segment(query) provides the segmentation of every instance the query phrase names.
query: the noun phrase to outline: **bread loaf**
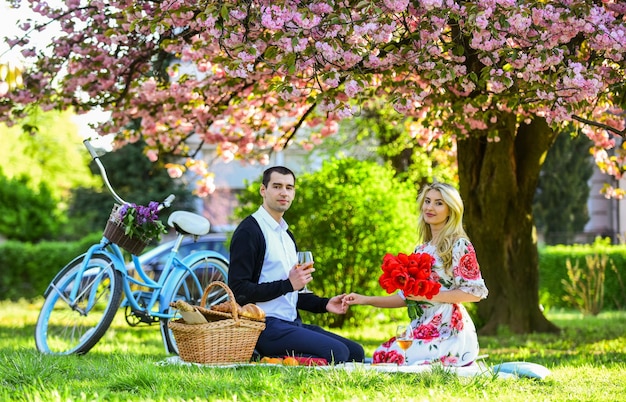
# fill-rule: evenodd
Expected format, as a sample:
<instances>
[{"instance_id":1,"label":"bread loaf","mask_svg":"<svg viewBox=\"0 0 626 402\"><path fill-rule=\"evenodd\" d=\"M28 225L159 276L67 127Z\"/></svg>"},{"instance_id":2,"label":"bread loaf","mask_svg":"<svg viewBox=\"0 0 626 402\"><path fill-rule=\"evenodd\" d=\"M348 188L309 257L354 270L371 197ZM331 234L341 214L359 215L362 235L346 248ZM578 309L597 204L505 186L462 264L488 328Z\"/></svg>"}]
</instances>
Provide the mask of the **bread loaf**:
<instances>
[{"instance_id":1,"label":"bread loaf","mask_svg":"<svg viewBox=\"0 0 626 402\"><path fill-rule=\"evenodd\" d=\"M186 312L196 311L194 307L183 300L179 299L174 302L170 303L170 306L176 308L181 311Z\"/></svg>"},{"instance_id":2,"label":"bread loaf","mask_svg":"<svg viewBox=\"0 0 626 402\"><path fill-rule=\"evenodd\" d=\"M265 320L265 312L259 307L256 304L250 303L242 307L236 304L237 312L239 316L256 320ZM228 313L232 314L232 303L229 301L214 305L210 309L217 312Z\"/></svg>"},{"instance_id":3,"label":"bread loaf","mask_svg":"<svg viewBox=\"0 0 626 402\"><path fill-rule=\"evenodd\" d=\"M229 300L225 302L211 306L211 308L209 309L219 312L227 313L231 313L232 315L232 304ZM237 304L237 312L240 316L242 312L242 307Z\"/></svg>"},{"instance_id":4,"label":"bread loaf","mask_svg":"<svg viewBox=\"0 0 626 402\"><path fill-rule=\"evenodd\" d=\"M265 317L265 312L259 307L256 304L250 303L242 307L242 310L240 314L243 317L251 318L257 320L263 320Z\"/></svg>"}]
</instances>

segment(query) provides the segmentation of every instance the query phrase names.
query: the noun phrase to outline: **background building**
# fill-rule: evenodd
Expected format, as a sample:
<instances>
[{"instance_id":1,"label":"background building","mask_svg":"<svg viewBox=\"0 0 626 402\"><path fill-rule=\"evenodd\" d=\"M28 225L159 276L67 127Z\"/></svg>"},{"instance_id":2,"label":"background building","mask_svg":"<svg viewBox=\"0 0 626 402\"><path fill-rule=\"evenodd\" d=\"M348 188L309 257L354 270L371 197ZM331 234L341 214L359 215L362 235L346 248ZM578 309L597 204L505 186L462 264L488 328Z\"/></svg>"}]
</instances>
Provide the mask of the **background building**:
<instances>
[{"instance_id":1,"label":"background building","mask_svg":"<svg viewBox=\"0 0 626 402\"><path fill-rule=\"evenodd\" d=\"M624 232L626 229L626 207L624 204L624 200L608 199L600 192L603 186L607 181L612 180L614 185L622 188L626 188L626 181L623 179L618 182L611 178L607 175L600 172L599 168L594 167L594 172L590 180L590 195L588 201L589 220L584 229L584 233L580 235L580 241L585 243L592 242L596 236L610 237L614 243L624 242Z\"/></svg>"}]
</instances>

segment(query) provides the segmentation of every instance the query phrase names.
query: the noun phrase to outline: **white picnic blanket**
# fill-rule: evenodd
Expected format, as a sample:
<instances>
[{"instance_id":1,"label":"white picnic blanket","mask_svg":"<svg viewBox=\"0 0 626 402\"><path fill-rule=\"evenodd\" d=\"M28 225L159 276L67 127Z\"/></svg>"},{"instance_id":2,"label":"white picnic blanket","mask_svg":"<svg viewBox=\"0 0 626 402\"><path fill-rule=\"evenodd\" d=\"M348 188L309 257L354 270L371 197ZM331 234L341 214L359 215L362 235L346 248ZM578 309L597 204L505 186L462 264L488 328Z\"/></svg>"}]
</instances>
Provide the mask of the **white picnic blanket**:
<instances>
[{"instance_id":1,"label":"white picnic blanket","mask_svg":"<svg viewBox=\"0 0 626 402\"><path fill-rule=\"evenodd\" d=\"M302 368L322 370L344 370L352 372L371 370L379 372L394 373L411 373L415 374L426 373L436 370L443 370L447 372L453 373L461 377L488 376L502 378L509 378L530 377L518 371L520 370L504 369L500 368L501 365L491 367L481 360L478 361L468 366L462 367L445 366L438 364L428 365L400 366L390 363L381 364L361 363L345 363L322 366L298 366L295 368ZM250 363L222 364L217 365L193 363L184 361L178 356L172 356L156 363L158 365L194 365L199 367L226 368L269 366L283 367L289 369L294 366L284 366L280 364ZM522 362L512 362L506 367L511 368L511 364L517 365L515 366L533 364Z\"/></svg>"}]
</instances>

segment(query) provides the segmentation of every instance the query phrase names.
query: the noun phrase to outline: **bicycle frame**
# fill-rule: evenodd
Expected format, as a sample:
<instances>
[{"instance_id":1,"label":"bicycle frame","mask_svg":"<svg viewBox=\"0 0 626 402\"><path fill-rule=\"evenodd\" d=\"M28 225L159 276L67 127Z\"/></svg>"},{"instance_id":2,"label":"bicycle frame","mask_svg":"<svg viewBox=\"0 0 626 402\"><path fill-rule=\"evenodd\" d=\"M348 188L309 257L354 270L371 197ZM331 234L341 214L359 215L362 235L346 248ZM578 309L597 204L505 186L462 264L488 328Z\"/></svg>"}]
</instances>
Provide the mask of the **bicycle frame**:
<instances>
[{"instance_id":1,"label":"bicycle frame","mask_svg":"<svg viewBox=\"0 0 626 402\"><path fill-rule=\"evenodd\" d=\"M170 319L174 316L165 312L168 309L171 298L176 286L185 273L191 272L189 265L185 262L189 260L189 256L181 260L178 251L184 235L179 234L176 242L171 250L165 263L164 268L159 278L156 282L147 275L144 269L141 265L137 256L132 256L133 265L141 280L139 280L129 275L125 265L123 275L127 280L124 281L124 293L126 298L122 305L129 305L134 310L144 311L153 317ZM214 251L202 251L193 254L193 259L210 257L219 259L227 264L228 260L220 254ZM130 288L133 284L151 289L150 298L146 305L142 307L138 302L146 292L142 291L134 291ZM197 287L202 289L202 285L194 274L192 277ZM154 306L159 303L159 309L155 311Z\"/></svg>"},{"instance_id":2,"label":"bicycle frame","mask_svg":"<svg viewBox=\"0 0 626 402\"><path fill-rule=\"evenodd\" d=\"M184 261L190 259L181 260L178 254L178 249L185 235L179 234L176 243L170 252L159 280L155 281L148 276L136 255L132 255L133 266L139 275L140 281L129 274L121 249L115 244L111 242L104 236L99 244L95 244L89 248L87 252L77 258L85 257L80 273L76 278L76 284L73 288L68 298L68 304L73 305L78 296L76 290L80 281L84 280L87 264L96 253L105 255L113 262L114 268L122 274L125 299L122 305L129 304L133 310L142 311L153 317L171 319L174 315L165 313L171 301L165 299L172 294L175 287L184 274L191 271L188 265ZM193 259L210 257L219 259L227 264L228 260L220 254L214 251L194 252ZM139 302L143 294L149 293L144 291L132 291L132 284L150 289L150 297L146 305L141 306ZM45 298L54 288L55 278L44 294ZM198 288L202 287L197 277L194 274L193 278ZM93 305L93 294L89 299L88 308ZM159 303L159 309L155 311L154 306ZM97 276L93 281L98 280Z\"/></svg>"}]
</instances>

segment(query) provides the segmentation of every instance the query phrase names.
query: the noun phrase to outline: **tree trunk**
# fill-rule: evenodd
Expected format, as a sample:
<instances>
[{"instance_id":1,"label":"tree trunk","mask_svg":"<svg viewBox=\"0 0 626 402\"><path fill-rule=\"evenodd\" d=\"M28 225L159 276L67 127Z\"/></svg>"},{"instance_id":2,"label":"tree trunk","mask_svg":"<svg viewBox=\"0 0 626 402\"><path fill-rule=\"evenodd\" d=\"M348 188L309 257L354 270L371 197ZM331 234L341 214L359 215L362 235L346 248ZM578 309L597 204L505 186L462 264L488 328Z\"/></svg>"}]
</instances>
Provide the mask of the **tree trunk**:
<instances>
[{"instance_id":1,"label":"tree trunk","mask_svg":"<svg viewBox=\"0 0 626 402\"><path fill-rule=\"evenodd\" d=\"M514 333L547 332L558 331L557 327L546 319L539 307L539 280L537 242L532 213L532 203L540 171L546 155L557 135L543 119L536 118L529 124L521 124L516 129L516 115L500 115L499 130L500 139L497 143L475 133L467 138L458 141L458 165L461 195L465 204L465 227L475 247L483 276L489 289L489 297L478 304L478 325L481 334L495 334L501 326Z\"/></svg>"}]
</instances>

